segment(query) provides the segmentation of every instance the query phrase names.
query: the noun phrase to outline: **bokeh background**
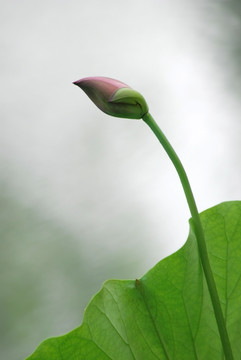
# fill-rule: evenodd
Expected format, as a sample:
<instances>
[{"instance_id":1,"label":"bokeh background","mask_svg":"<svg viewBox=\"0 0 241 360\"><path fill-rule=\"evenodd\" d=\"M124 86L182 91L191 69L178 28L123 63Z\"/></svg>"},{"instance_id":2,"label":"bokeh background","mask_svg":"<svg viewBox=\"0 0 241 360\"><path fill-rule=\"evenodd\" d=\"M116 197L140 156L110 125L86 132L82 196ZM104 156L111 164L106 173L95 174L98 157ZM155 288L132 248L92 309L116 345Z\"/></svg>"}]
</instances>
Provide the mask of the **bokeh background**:
<instances>
[{"instance_id":1,"label":"bokeh background","mask_svg":"<svg viewBox=\"0 0 241 360\"><path fill-rule=\"evenodd\" d=\"M0 157L0 358L10 360L23 359L32 352L41 341L48 337L63 334L80 325L83 311L90 299L100 288L103 281L110 278L136 278L141 276L160 260L182 246L187 238L189 213L180 183L172 165L152 133L142 121L113 118L100 112L79 88L73 86L71 82L83 77L99 75L116 78L128 84L145 96L152 113L180 156L188 173L200 212L222 201L240 199L241 81L241 4L239 0L222 1L106 0L57 0L9 0L1 2L0 21L1 64Z\"/></svg>"}]
</instances>

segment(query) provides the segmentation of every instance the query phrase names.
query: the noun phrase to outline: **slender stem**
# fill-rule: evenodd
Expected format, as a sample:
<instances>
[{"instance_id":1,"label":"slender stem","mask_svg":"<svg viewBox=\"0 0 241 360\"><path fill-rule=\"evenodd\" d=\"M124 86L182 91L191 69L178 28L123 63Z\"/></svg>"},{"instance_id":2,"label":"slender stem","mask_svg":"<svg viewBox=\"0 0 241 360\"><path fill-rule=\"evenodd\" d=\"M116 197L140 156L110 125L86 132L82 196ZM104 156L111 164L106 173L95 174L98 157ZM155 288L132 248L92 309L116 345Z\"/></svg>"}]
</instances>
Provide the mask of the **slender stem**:
<instances>
[{"instance_id":1,"label":"slender stem","mask_svg":"<svg viewBox=\"0 0 241 360\"><path fill-rule=\"evenodd\" d=\"M210 264L202 225L195 201L188 178L181 162L176 153L167 139L151 115L148 113L143 116L144 122L150 127L164 148L176 169L183 187L191 214L198 246L200 258L208 287L219 331L220 337L221 339L226 360L233 360L233 356L231 347L220 302L216 286Z\"/></svg>"}]
</instances>

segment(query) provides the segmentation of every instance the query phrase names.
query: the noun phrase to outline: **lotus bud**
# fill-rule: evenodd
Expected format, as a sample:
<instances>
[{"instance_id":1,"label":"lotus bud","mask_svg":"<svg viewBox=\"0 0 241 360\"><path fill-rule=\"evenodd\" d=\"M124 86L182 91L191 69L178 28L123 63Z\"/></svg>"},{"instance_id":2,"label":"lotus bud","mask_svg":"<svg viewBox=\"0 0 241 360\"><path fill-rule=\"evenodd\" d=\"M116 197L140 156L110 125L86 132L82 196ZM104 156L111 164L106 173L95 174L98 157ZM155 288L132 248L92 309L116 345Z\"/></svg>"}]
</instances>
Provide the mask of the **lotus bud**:
<instances>
[{"instance_id":1,"label":"lotus bud","mask_svg":"<svg viewBox=\"0 0 241 360\"><path fill-rule=\"evenodd\" d=\"M135 119L141 119L148 111L148 106L145 100L142 95L138 92L132 89L127 85L117 80L105 77L87 77L74 82L73 84L77 85L85 92L98 108L109 115L117 117Z\"/></svg>"}]
</instances>

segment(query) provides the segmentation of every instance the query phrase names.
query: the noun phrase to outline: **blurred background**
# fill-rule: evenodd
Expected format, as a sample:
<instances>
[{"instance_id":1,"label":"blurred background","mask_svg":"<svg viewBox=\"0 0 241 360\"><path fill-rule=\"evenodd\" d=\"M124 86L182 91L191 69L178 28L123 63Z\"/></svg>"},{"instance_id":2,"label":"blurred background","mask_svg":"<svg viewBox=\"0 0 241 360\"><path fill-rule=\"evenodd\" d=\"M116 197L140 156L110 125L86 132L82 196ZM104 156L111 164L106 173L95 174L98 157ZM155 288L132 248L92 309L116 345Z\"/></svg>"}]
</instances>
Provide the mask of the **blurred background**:
<instances>
[{"instance_id":1,"label":"blurred background","mask_svg":"<svg viewBox=\"0 0 241 360\"><path fill-rule=\"evenodd\" d=\"M119 2L111 0L72 0L68 1L56 0L10 0L1 3L0 40L1 45L0 170L0 347L1 359L15 360L26 358L46 337L61 335L80 325L84 309L92 296L100 289L104 280L111 278L139 278L160 260L182 246L188 235L189 212L178 177L171 163L144 121L113 118L100 112L80 89L72 85L72 81L88 76L107 76L121 80L143 94L149 105L150 111L177 151L187 171L200 212L223 201L240 199L241 101L240 63L241 57L241 1L197 1L123 0Z\"/></svg>"}]
</instances>

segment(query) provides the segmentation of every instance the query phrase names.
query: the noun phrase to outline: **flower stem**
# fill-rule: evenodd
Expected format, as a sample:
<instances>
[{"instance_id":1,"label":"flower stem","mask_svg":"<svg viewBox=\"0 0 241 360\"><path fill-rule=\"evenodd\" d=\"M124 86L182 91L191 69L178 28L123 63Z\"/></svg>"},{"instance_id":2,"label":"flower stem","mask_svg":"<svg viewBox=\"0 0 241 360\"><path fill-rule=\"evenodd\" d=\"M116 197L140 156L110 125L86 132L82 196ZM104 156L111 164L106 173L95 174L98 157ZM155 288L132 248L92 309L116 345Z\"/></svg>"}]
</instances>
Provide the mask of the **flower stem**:
<instances>
[{"instance_id":1,"label":"flower stem","mask_svg":"<svg viewBox=\"0 0 241 360\"><path fill-rule=\"evenodd\" d=\"M187 175L181 162L176 153L167 139L153 118L150 113L146 113L143 117L144 122L150 127L162 145L172 162L178 174L183 187L192 218L199 251L200 258L208 287L219 332L226 360L233 360L233 356L231 347L222 310L217 290L209 260L203 229L200 218L195 201Z\"/></svg>"}]
</instances>

